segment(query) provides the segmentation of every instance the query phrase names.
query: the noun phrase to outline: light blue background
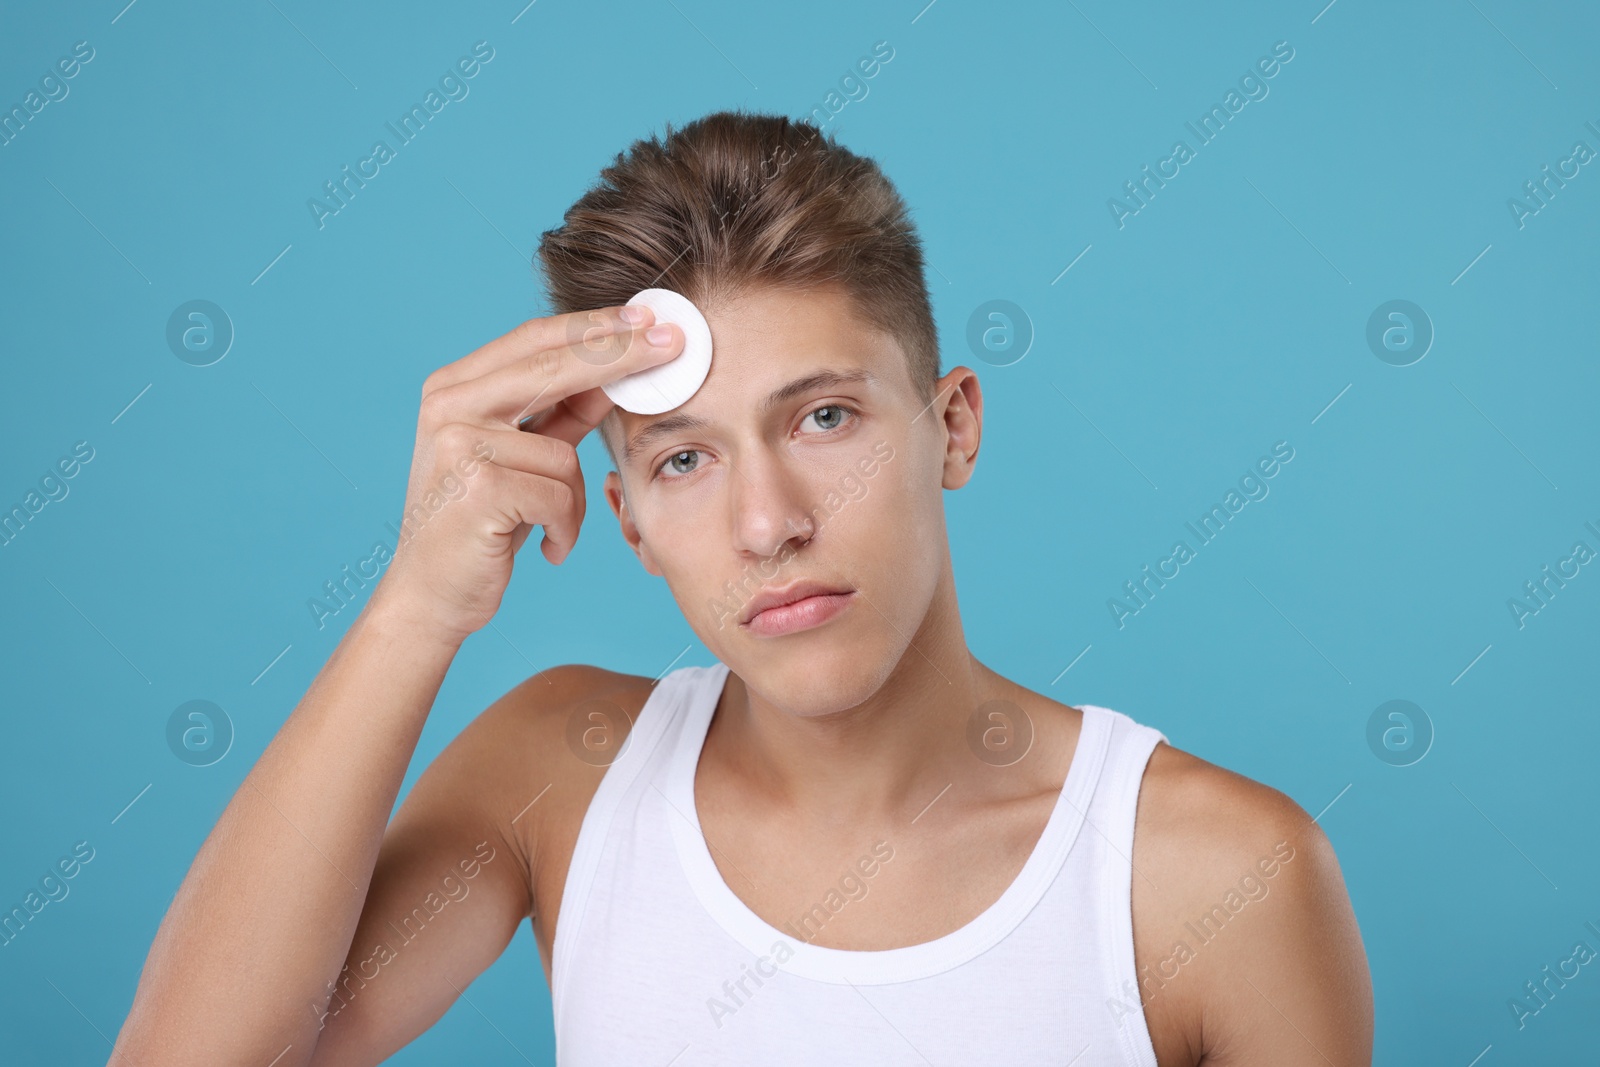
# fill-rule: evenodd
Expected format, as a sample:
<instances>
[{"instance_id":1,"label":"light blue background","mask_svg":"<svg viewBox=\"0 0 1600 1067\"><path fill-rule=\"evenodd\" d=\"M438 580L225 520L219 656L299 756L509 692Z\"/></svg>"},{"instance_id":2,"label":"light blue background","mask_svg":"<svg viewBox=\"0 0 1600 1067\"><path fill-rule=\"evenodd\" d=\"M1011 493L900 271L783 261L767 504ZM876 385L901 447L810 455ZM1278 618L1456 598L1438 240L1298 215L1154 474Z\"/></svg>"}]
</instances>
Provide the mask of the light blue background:
<instances>
[{"instance_id":1,"label":"light blue background","mask_svg":"<svg viewBox=\"0 0 1600 1067\"><path fill-rule=\"evenodd\" d=\"M631 140L727 106L805 116L880 39L895 56L826 127L882 164L911 204L926 244L945 361L980 371L988 430L975 482L948 498L956 572L971 646L992 667L1064 702L1108 704L1162 730L1181 748L1283 790L1319 819L1337 848L1373 969L1379 1063L1537 1064L1593 1050L1600 1031L1600 964L1588 967L1519 1032L1506 1002L1600 923L1596 764L1600 565L1589 565L1520 630L1506 602L1581 539L1600 550L1595 327L1600 169L1591 163L1520 229L1506 202L1581 139L1600 150L1599 19L1590 5L1460 2L1211 5L826 3L766 8L688 0L611 7L554 0L333 7L296 1L8 4L0 37L0 104L11 107L80 39L96 56L0 155L3 250L0 504L9 509L80 439L95 457L0 555L5 667L0 903L9 908L79 839L97 855L0 956L0 1029L7 1063L101 1064L128 1009L150 938L196 850L241 780L334 648L354 609L317 631L305 603L399 519L422 378L545 308L529 265L537 238ZM440 695L405 784L486 704L541 666L582 660L642 674L708 661L661 582L639 569L599 499L604 450L584 441L592 520L564 568L526 551L499 617L466 644ZM439 1024L390 1062L551 1063L549 999L527 927ZM305 204L480 39L494 60L322 230ZM1269 488L1120 630L1106 604L1281 439L1296 451ZM1279 40L1295 58L1121 230L1106 201L1157 160ZM221 704L237 729L229 755L205 769L176 760L163 734L173 708L195 698ZM167 317L192 298L219 303L238 334L224 360L198 369L168 351ZM1425 359L1396 368L1367 348L1367 317L1391 298L1419 303L1437 332ZM1437 732L1425 759L1395 768L1368 749L1367 718L1391 698L1418 703ZM1023 307L1035 336L1022 361L994 367L966 347L968 317L993 298Z\"/></svg>"}]
</instances>

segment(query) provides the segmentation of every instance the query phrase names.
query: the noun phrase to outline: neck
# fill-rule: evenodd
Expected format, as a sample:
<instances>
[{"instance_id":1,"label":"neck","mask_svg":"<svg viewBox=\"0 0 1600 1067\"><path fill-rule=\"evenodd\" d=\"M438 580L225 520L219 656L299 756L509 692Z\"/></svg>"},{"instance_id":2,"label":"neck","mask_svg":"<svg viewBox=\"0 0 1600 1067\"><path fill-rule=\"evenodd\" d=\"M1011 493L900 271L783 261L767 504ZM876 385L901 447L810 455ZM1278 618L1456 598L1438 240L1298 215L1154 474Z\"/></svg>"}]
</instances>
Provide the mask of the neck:
<instances>
[{"instance_id":1,"label":"neck","mask_svg":"<svg viewBox=\"0 0 1600 1067\"><path fill-rule=\"evenodd\" d=\"M828 823L845 824L876 816L914 818L945 789L984 768L967 747L967 725L971 714L985 701L1015 688L979 662L966 647L948 561L928 610L886 678L864 699L841 698L840 706L798 713L783 694L763 694L731 672L708 733L702 758L746 782L750 792L777 805L803 810ZM877 618L876 608L862 603L861 607ZM904 640L885 619L887 631Z\"/></svg>"}]
</instances>

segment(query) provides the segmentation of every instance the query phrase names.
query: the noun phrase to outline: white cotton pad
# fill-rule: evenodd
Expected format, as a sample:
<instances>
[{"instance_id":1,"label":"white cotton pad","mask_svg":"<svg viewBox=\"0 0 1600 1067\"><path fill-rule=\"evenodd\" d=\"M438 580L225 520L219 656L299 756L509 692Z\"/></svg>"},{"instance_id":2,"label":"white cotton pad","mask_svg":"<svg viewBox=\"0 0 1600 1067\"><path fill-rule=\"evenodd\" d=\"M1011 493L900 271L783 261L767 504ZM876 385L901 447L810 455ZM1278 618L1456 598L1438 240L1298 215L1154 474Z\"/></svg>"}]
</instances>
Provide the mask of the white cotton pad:
<instances>
[{"instance_id":1,"label":"white cotton pad","mask_svg":"<svg viewBox=\"0 0 1600 1067\"><path fill-rule=\"evenodd\" d=\"M655 324L674 323L684 332L685 340L682 353L669 361L626 376L603 385L602 390L619 407L637 414L657 414L676 408L689 400L708 377L712 354L712 340L708 323L693 303L676 291L649 287L627 300L627 305L642 305L653 309Z\"/></svg>"}]
</instances>

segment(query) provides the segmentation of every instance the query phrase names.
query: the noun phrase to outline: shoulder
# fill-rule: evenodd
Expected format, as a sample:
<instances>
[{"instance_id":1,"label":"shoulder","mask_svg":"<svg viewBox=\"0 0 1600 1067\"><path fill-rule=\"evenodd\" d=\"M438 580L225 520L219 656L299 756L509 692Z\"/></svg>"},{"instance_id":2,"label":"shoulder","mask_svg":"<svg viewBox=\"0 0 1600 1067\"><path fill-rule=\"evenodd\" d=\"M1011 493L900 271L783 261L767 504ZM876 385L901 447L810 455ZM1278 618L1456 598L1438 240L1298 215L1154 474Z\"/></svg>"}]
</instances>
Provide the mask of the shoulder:
<instances>
[{"instance_id":1,"label":"shoulder","mask_svg":"<svg viewBox=\"0 0 1600 1067\"><path fill-rule=\"evenodd\" d=\"M1284 1042L1310 1040L1340 1063L1359 1061L1362 1026L1370 1048L1371 992L1364 950L1334 848L1314 817L1285 793L1160 742L1152 753L1140 791L1133 848L1135 937L1142 992L1152 1017L1187 1033L1189 1045L1210 1063L1233 1062L1222 1050L1244 1048L1266 1031L1288 1030ZM1293 1018L1302 1036L1284 1024Z\"/></svg>"},{"instance_id":2,"label":"shoulder","mask_svg":"<svg viewBox=\"0 0 1600 1067\"><path fill-rule=\"evenodd\" d=\"M495 754L495 761L525 785L539 778L540 784L597 777L619 752L652 688L653 680L586 664L571 663L545 668L526 678L481 712L465 732L480 733L480 747Z\"/></svg>"},{"instance_id":3,"label":"shoulder","mask_svg":"<svg viewBox=\"0 0 1600 1067\"><path fill-rule=\"evenodd\" d=\"M1271 909L1259 909L1254 917L1275 916L1269 923L1252 923L1259 927L1298 917L1319 903L1318 895L1335 885L1344 892L1333 845L1310 813L1282 791L1160 742L1153 751L1140 789L1134 841L1135 861L1150 880L1148 898L1159 910L1194 918L1221 901L1230 915L1240 915L1269 896L1276 899Z\"/></svg>"},{"instance_id":4,"label":"shoulder","mask_svg":"<svg viewBox=\"0 0 1600 1067\"><path fill-rule=\"evenodd\" d=\"M614 671L588 664L570 663L543 669L519 682L479 716L496 732L542 735L561 727L575 710L591 701L614 703L628 721L622 724L625 732L637 710L633 705L634 696L646 696L653 683L649 678Z\"/></svg>"},{"instance_id":5,"label":"shoulder","mask_svg":"<svg viewBox=\"0 0 1600 1067\"><path fill-rule=\"evenodd\" d=\"M1242 861L1254 861L1262 851L1270 853L1281 843L1316 848L1329 847L1320 828L1297 802L1278 790L1162 742L1154 747L1141 785L1136 825L1136 843L1141 836L1153 863L1177 862L1188 868L1197 862L1213 871L1230 869Z\"/></svg>"},{"instance_id":6,"label":"shoulder","mask_svg":"<svg viewBox=\"0 0 1600 1067\"><path fill-rule=\"evenodd\" d=\"M493 825L526 861L533 857L538 829L551 809L565 810L569 801L586 804L615 751L619 751L650 688L650 680L583 664L567 664L543 669L518 683L477 714L430 764L416 784L442 809L455 809Z\"/></svg>"}]
</instances>

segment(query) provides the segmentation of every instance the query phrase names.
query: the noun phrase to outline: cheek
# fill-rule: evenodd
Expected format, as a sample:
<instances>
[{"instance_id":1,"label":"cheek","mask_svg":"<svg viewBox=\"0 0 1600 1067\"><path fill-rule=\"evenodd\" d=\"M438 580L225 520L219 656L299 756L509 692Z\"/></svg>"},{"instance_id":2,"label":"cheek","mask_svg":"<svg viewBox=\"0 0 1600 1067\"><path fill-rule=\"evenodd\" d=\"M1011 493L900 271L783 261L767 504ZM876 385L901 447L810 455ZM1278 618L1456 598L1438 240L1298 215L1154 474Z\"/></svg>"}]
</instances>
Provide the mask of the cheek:
<instances>
[{"instance_id":1,"label":"cheek","mask_svg":"<svg viewBox=\"0 0 1600 1067\"><path fill-rule=\"evenodd\" d=\"M883 482L882 505L892 510L897 549L907 557L902 565L914 569L925 568L931 571L939 569L947 550L942 480L943 462L939 455L912 456L897 451L895 458L878 473Z\"/></svg>"},{"instance_id":2,"label":"cheek","mask_svg":"<svg viewBox=\"0 0 1600 1067\"><path fill-rule=\"evenodd\" d=\"M893 500L895 507L905 509L909 516L925 517L930 510L942 508L942 458L920 439L896 444L891 458L878 464L876 473L868 480L869 493Z\"/></svg>"},{"instance_id":3,"label":"cheek","mask_svg":"<svg viewBox=\"0 0 1600 1067\"><path fill-rule=\"evenodd\" d=\"M901 574L942 556L942 548L935 551L943 520L941 490L927 491L927 473L911 466L905 453L897 449L892 459L878 465L871 476L860 476L863 489L854 500L847 500L836 520L856 550L879 559Z\"/></svg>"},{"instance_id":4,"label":"cheek","mask_svg":"<svg viewBox=\"0 0 1600 1067\"><path fill-rule=\"evenodd\" d=\"M634 521L643 542L670 583L689 588L726 568L708 566L708 560L726 558L730 534L718 514L718 504L712 495L688 493L676 495L676 499L651 501L642 512L636 513Z\"/></svg>"},{"instance_id":5,"label":"cheek","mask_svg":"<svg viewBox=\"0 0 1600 1067\"><path fill-rule=\"evenodd\" d=\"M686 536L686 525L682 515L668 510L659 510L635 516L635 523L642 541L669 572L680 564L686 553L692 553L696 546L693 538Z\"/></svg>"}]
</instances>

